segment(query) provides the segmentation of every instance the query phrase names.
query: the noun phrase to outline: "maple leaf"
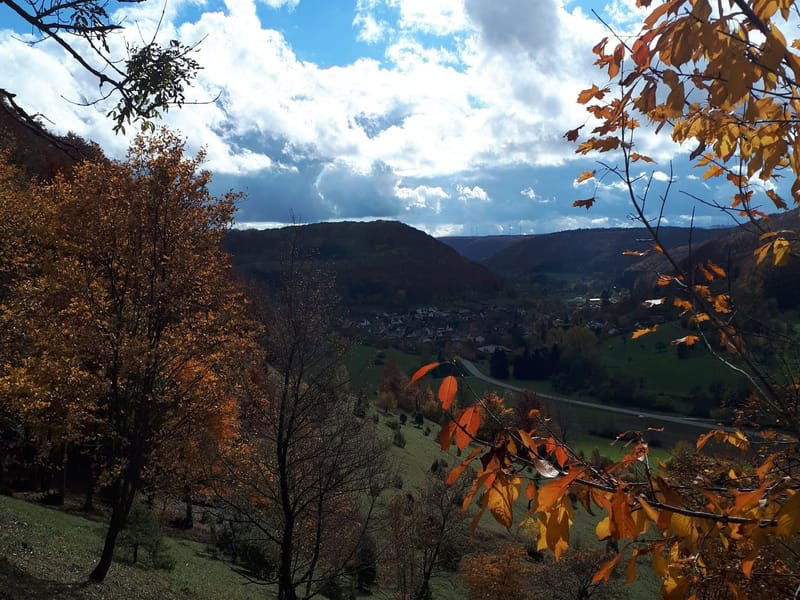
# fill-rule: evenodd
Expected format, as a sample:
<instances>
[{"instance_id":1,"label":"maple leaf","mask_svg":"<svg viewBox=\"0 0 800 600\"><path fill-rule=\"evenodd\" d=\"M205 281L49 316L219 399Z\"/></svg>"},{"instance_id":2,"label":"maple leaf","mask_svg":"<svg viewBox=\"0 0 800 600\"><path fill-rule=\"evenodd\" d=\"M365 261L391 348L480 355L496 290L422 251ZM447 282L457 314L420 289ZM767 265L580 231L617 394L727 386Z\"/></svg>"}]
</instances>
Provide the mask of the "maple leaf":
<instances>
[{"instance_id":1,"label":"maple leaf","mask_svg":"<svg viewBox=\"0 0 800 600\"><path fill-rule=\"evenodd\" d=\"M575 183L579 184L592 178L594 178L596 171L592 170L594 171L589 171L585 172L581 175L575 180Z\"/></svg>"},{"instance_id":2,"label":"maple leaf","mask_svg":"<svg viewBox=\"0 0 800 600\"><path fill-rule=\"evenodd\" d=\"M671 341L671 345L677 346L682 344L688 346L693 346L701 339L697 336L692 335L688 335Z\"/></svg>"}]
</instances>

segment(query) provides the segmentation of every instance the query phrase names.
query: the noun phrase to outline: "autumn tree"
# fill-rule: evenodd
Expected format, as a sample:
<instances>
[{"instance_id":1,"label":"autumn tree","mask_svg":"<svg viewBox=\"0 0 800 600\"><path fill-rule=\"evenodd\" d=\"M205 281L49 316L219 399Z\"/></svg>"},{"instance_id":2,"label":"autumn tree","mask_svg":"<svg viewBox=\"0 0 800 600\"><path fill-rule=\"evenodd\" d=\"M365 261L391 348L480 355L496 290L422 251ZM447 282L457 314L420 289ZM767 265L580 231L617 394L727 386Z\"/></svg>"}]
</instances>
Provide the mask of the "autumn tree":
<instances>
[{"instance_id":1,"label":"autumn tree","mask_svg":"<svg viewBox=\"0 0 800 600\"><path fill-rule=\"evenodd\" d=\"M524 600L533 600L534 596L531 587L532 562L523 548L510 544L505 544L496 552L482 552L467 556L461 563L460 572L468 587L470 600L493 600L500 597L506 597Z\"/></svg>"},{"instance_id":2,"label":"autumn tree","mask_svg":"<svg viewBox=\"0 0 800 600\"><path fill-rule=\"evenodd\" d=\"M212 484L229 520L249 526L248 538L276 556L275 577L267 580L277 584L279 599L310 598L351 570L372 524L377 500L390 475L386 443L379 439L373 425L353 415L356 397L342 393L335 375L344 358L345 348L334 332L335 304L330 280L299 256L293 245L279 284L267 298L263 311L265 355L246 377L235 441L220 458L223 472Z\"/></svg>"},{"instance_id":3,"label":"autumn tree","mask_svg":"<svg viewBox=\"0 0 800 600\"><path fill-rule=\"evenodd\" d=\"M90 578L102 582L111 564L116 541L139 489L160 448L187 420L184 401L199 380L182 375L193 361L201 361L211 372L242 350L248 329L239 312L244 301L230 280L228 258L219 245L231 222L235 196L216 198L208 192L209 173L198 170L203 154L193 159L183 158L184 143L172 134L164 132L150 137L138 137L124 162L107 160L82 163L69 176L59 175L50 184L31 187L27 198L38 214L23 231L35 235L38 251L32 276L16 283L6 308L26 348L0 382L32 435L65 446L80 442L92 455L102 485L109 490L111 513L101 559Z\"/></svg>"},{"instance_id":4,"label":"autumn tree","mask_svg":"<svg viewBox=\"0 0 800 600\"><path fill-rule=\"evenodd\" d=\"M465 493L466 477L454 485L448 487L440 476L429 474L422 488L410 493L398 493L389 501L381 518L381 531L386 548L382 560L386 573L384 578L396 585L398 598L404 600L425 600L432 597L431 579L442 570L455 570L467 544L467 526L459 505L460 497Z\"/></svg>"}]
</instances>

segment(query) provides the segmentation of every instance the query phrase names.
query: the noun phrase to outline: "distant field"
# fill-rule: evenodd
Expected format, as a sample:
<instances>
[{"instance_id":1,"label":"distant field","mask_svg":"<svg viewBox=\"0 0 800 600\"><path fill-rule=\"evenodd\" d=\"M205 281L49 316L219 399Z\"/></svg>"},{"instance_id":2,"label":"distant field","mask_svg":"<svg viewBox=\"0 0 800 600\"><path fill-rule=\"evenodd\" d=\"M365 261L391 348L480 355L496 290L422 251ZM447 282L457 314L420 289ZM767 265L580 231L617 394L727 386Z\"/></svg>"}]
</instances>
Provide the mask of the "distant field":
<instances>
[{"instance_id":1,"label":"distant field","mask_svg":"<svg viewBox=\"0 0 800 600\"><path fill-rule=\"evenodd\" d=\"M660 393L684 397L688 397L695 386L703 388L716 381L735 385L740 377L725 367L700 343L692 347L686 359L678 359L675 347L670 344L673 340L689 334L675 322L670 322L659 327L657 331L634 340L628 335L622 335L600 342L598 346L601 363L609 369L609 373L633 379L642 378L645 390L655 394Z\"/></svg>"}]
</instances>

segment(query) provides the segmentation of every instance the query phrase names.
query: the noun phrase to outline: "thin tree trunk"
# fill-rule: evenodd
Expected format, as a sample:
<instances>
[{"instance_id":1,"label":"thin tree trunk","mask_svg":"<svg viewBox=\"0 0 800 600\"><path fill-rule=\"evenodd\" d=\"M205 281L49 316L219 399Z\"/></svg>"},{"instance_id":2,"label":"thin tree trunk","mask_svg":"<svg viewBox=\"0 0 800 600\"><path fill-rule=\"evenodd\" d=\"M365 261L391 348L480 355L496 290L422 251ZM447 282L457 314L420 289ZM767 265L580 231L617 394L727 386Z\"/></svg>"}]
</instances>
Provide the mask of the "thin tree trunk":
<instances>
[{"instance_id":1,"label":"thin tree trunk","mask_svg":"<svg viewBox=\"0 0 800 600\"><path fill-rule=\"evenodd\" d=\"M187 529L193 529L193 510L191 490L187 487L184 500L185 500L185 510L184 527Z\"/></svg>"},{"instance_id":2,"label":"thin tree trunk","mask_svg":"<svg viewBox=\"0 0 800 600\"><path fill-rule=\"evenodd\" d=\"M121 491L115 495L115 499L101 557L97 565L90 575L91 580L97 582L103 582L112 563L117 537L124 527L133 502L135 494L135 486L129 482L124 482L119 486Z\"/></svg>"}]
</instances>

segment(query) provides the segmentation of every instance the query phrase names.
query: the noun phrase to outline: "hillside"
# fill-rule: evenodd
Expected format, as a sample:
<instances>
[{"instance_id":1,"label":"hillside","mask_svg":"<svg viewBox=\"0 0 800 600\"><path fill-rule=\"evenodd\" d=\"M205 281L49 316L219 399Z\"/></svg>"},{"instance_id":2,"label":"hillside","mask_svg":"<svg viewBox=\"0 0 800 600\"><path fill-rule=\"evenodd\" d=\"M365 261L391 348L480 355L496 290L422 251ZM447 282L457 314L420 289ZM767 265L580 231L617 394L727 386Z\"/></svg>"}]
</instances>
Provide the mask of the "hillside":
<instances>
[{"instance_id":1,"label":"hillside","mask_svg":"<svg viewBox=\"0 0 800 600\"><path fill-rule=\"evenodd\" d=\"M649 236L643 228L612 228L608 229L580 229L527 237L499 252L488 260L486 264L492 271L519 278L542 273L554 273L603 276L612 280L620 277L623 271L631 265L636 259L622 254L626 250L643 250L648 248ZM661 227L662 242L668 247L685 245L689 238L689 228ZM720 236L721 230L695 229L692 236L696 244Z\"/></svg>"},{"instance_id":2,"label":"hillside","mask_svg":"<svg viewBox=\"0 0 800 600\"><path fill-rule=\"evenodd\" d=\"M270 230L231 231L225 242L226 248L232 253L235 265L245 278L268 286L277 281L282 262L295 239L301 255L314 258L335 276L343 300L350 305L390 307L482 297L501 288L501 280L484 267L467 260L452 248L419 230L395 221L323 223Z\"/></svg>"},{"instance_id":3,"label":"hillside","mask_svg":"<svg viewBox=\"0 0 800 600\"><path fill-rule=\"evenodd\" d=\"M483 263L487 261L498 253L515 244L530 237L522 235L497 235L495 236L448 236L437 238L441 241L457 250L461 255L470 260Z\"/></svg>"},{"instance_id":4,"label":"hillside","mask_svg":"<svg viewBox=\"0 0 800 600\"><path fill-rule=\"evenodd\" d=\"M795 307L800 301L800 268L794 260L780 269L769 268L769 260L761 266L756 265L754 251L763 243L759 238L761 230L749 224L742 227L716 231L717 235L705 240L695 235L691 248L685 244L673 249L673 256L687 269L690 260L696 264L709 260L723 266L734 281L741 280L762 285L766 294L777 298L782 308ZM636 295L643 297L650 295L654 287L658 272L668 272L669 266L662 256L654 254L627 267L625 277ZM770 215L766 229L775 231L795 229L800 209L794 209L790 211Z\"/></svg>"}]
</instances>

